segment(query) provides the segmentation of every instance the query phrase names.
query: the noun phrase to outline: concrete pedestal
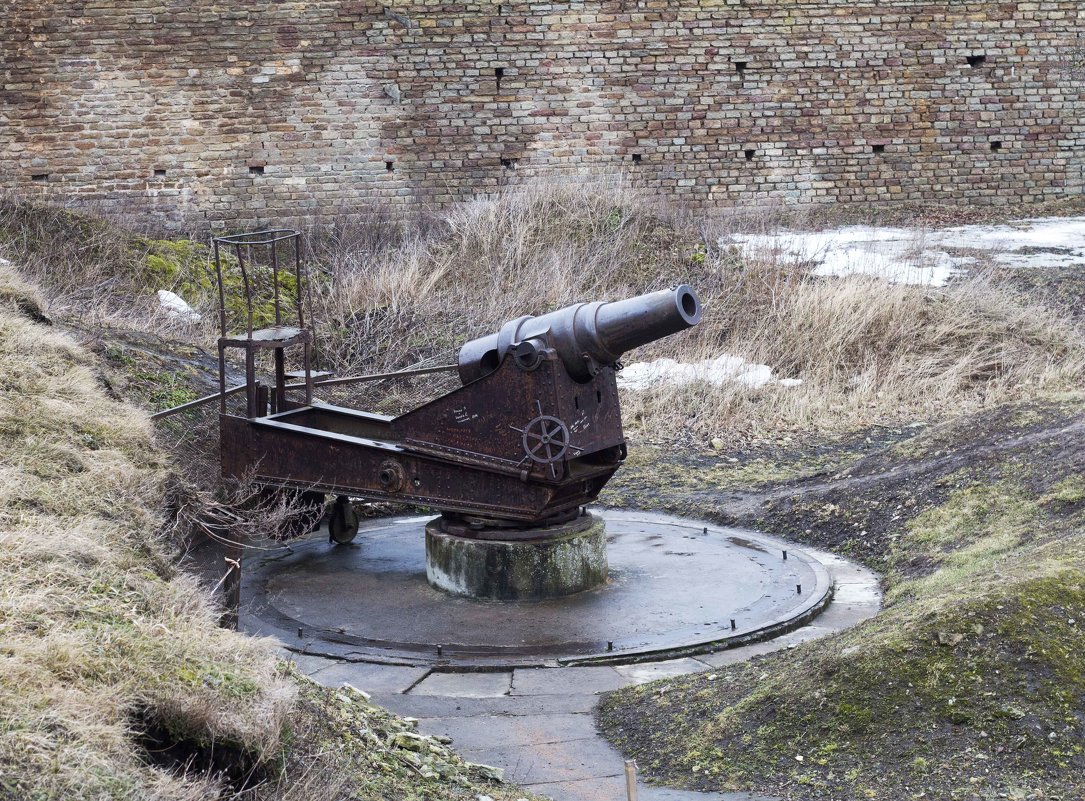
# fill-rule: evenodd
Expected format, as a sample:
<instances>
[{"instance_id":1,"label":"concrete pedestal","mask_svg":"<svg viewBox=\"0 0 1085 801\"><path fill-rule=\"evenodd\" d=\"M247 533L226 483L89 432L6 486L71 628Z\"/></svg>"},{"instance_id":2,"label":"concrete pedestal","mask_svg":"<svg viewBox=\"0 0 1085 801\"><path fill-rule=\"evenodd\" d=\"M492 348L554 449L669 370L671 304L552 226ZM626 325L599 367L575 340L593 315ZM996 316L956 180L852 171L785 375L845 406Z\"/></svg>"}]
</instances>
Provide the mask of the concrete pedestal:
<instances>
[{"instance_id":1,"label":"concrete pedestal","mask_svg":"<svg viewBox=\"0 0 1085 801\"><path fill-rule=\"evenodd\" d=\"M430 585L455 595L483 599L506 600L538 600L564 597L606 584L608 569L605 525L602 519L591 515L585 515L566 524L532 532L515 530L515 538L499 539L500 534L490 529L480 538L451 535L442 529L440 517L426 525L426 575Z\"/></svg>"}]
</instances>

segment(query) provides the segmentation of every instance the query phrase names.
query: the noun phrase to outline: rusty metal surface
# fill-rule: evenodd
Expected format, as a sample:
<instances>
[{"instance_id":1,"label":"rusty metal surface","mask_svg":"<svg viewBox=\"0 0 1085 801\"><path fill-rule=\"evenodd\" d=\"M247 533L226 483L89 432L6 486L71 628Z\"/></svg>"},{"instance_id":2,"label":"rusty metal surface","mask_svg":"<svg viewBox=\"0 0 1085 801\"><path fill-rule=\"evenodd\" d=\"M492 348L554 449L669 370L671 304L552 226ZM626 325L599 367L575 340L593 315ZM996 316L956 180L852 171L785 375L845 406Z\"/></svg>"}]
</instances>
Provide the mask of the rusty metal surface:
<instances>
[{"instance_id":1,"label":"rusty metal surface","mask_svg":"<svg viewBox=\"0 0 1085 801\"><path fill-rule=\"evenodd\" d=\"M220 412L226 414L226 350L232 348L243 350L245 366L246 417L254 418L288 408L285 360L286 349L300 346L305 403L312 403L312 346L314 337L306 322L303 304L305 281L301 252L301 233L288 229L275 229L213 238L215 273L218 286L218 304L220 335L218 341L220 380L219 386ZM243 330L237 331L239 321L232 319L226 295L226 274L231 256L242 277ZM274 363L273 388L262 385L256 374L257 353L270 349ZM264 295L269 293L273 319L259 321L264 327L256 328L256 309ZM280 289L280 275L285 270L293 273L295 289L291 298L283 299ZM271 283L261 291L263 283Z\"/></svg>"},{"instance_id":2,"label":"rusty metal surface","mask_svg":"<svg viewBox=\"0 0 1085 801\"><path fill-rule=\"evenodd\" d=\"M292 547L290 553L252 555L245 563L241 626L248 631L279 636L291 649L357 659L414 664L492 667L530 664L630 662L716 650L781 633L815 616L831 598L831 579L823 566L800 549L766 535L649 513L605 511L611 577L605 587L558 600L527 602L494 602L451 597L426 583L423 532L427 517L368 521L352 546L329 547L324 531Z\"/></svg>"},{"instance_id":3,"label":"rusty metal surface","mask_svg":"<svg viewBox=\"0 0 1085 801\"><path fill-rule=\"evenodd\" d=\"M613 303L582 303L541 316L516 318L492 335L463 345L457 363L463 385L398 415L380 415L313 401L312 332L306 327L302 304L304 279L300 234L285 229L215 238L215 265L219 282L220 446L222 473L227 478L253 477L259 483L373 500L388 500L436 508L448 516L480 517L538 528L594 500L626 456L615 376L624 351L698 324L701 304L687 285ZM245 361L245 416L226 413L226 348L241 348ZM228 249L242 276L244 325L241 332L229 333L224 274ZM260 268L270 278L274 319L256 328L255 303ZM297 288L288 306L279 289L280 262L293 265ZM303 383L290 385L286 362L289 349L300 349ZM257 375L257 354L271 351L275 373L267 383ZM327 386L344 385L355 379L327 379ZM442 367L407 372L413 375Z\"/></svg>"}]
</instances>

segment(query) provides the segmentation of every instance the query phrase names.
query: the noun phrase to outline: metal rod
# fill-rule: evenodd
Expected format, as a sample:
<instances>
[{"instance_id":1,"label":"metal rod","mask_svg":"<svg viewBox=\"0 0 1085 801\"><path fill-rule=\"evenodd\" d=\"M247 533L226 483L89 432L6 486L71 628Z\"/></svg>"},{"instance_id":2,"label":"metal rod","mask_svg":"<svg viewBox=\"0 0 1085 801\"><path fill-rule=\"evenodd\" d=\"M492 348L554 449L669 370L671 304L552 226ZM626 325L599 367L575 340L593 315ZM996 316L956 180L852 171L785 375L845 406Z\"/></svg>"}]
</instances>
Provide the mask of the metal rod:
<instances>
[{"instance_id":1,"label":"metal rod","mask_svg":"<svg viewBox=\"0 0 1085 801\"><path fill-rule=\"evenodd\" d=\"M304 377L305 403L311 405L313 401L313 394L314 384L311 367L311 345L309 341L303 343ZM287 386L284 382L283 389L284 399ZM283 379L285 383L285 374Z\"/></svg>"},{"instance_id":2,"label":"metal rod","mask_svg":"<svg viewBox=\"0 0 1085 801\"><path fill-rule=\"evenodd\" d=\"M237 256L239 261L239 267L242 275L247 309L247 334L249 339L252 339L253 327L253 318L252 297L247 270L245 264L245 259L242 255L241 244L235 246Z\"/></svg>"},{"instance_id":3,"label":"metal rod","mask_svg":"<svg viewBox=\"0 0 1085 801\"><path fill-rule=\"evenodd\" d=\"M283 348L274 348L275 389L272 402L272 414L285 410L285 388L286 384L285 371L285 357Z\"/></svg>"},{"instance_id":4,"label":"metal rod","mask_svg":"<svg viewBox=\"0 0 1085 801\"><path fill-rule=\"evenodd\" d=\"M455 364L424 368L393 372L313 381L311 385L315 387L324 386L331 386L408 376L421 375L445 371L453 371L458 368ZM157 412L151 415L150 420L156 420L221 399L225 402L225 398L240 392L246 389L246 385L242 384L228 388L221 392L208 395L175 407ZM284 389L291 390L306 389L306 383L284 385Z\"/></svg>"},{"instance_id":5,"label":"metal rod","mask_svg":"<svg viewBox=\"0 0 1085 801\"><path fill-rule=\"evenodd\" d=\"M272 243L270 246L273 275L273 299L275 314L275 322L276 326L281 325L280 292L279 290L279 273L278 252L277 243Z\"/></svg>"},{"instance_id":6,"label":"metal rod","mask_svg":"<svg viewBox=\"0 0 1085 801\"><path fill-rule=\"evenodd\" d=\"M627 801L637 801L636 772L636 765L635 760L626 760L624 764L626 785Z\"/></svg>"},{"instance_id":7,"label":"metal rod","mask_svg":"<svg viewBox=\"0 0 1085 801\"><path fill-rule=\"evenodd\" d=\"M224 294L224 288L220 255L219 242L216 238L214 241L214 251L216 274L218 285L219 314L220 328L220 336L226 337L226 314Z\"/></svg>"},{"instance_id":8,"label":"metal rod","mask_svg":"<svg viewBox=\"0 0 1085 801\"><path fill-rule=\"evenodd\" d=\"M246 373L246 417L251 419L257 416L256 412L257 408L257 401L259 393L259 383L256 376L255 353L253 349L249 348L245 351ZM266 415L266 410L260 416Z\"/></svg>"},{"instance_id":9,"label":"metal rod","mask_svg":"<svg viewBox=\"0 0 1085 801\"><path fill-rule=\"evenodd\" d=\"M313 385L317 387L333 386L370 381L382 380L391 378L430 374L440 372L449 372L457 370L458 366L454 364L433 367L391 372L313 381ZM304 389L306 384L290 384L285 387L291 390Z\"/></svg>"},{"instance_id":10,"label":"metal rod","mask_svg":"<svg viewBox=\"0 0 1085 801\"><path fill-rule=\"evenodd\" d=\"M213 241L236 245L240 244L265 245L295 237L300 234L294 229L269 229L261 231L215 237Z\"/></svg>"},{"instance_id":11,"label":"metal rod","mask_svg":"<svg viewBox=\"0 0 1085 801\"><path fill-rule=\"evenodd\" d=\"M198 405L203 400L212 399L215 397L221 398L220 411L224 415L226 411L226 399L228 392L225 385L226 375L226 367L225 346L220 338L218 345L219 388L218 394L192 403L186 404L180 408L188 406ZM230 393L244 388L243 386L233 388Z\"/></svg>"},{"instance_id":12,"label":"metal rod","mask_svg":"<svg viewBox=\"0 0 1085 801\"><path fill-rule=\"evenodd\" d=\"M299 328L305 328L305 319L303 311L302 296L303 289L302 284L301 243L301 238L300 234L296 234L294 239L295 273L296 290L295 295L296 309Z\"/></svg>"}]
</instances>

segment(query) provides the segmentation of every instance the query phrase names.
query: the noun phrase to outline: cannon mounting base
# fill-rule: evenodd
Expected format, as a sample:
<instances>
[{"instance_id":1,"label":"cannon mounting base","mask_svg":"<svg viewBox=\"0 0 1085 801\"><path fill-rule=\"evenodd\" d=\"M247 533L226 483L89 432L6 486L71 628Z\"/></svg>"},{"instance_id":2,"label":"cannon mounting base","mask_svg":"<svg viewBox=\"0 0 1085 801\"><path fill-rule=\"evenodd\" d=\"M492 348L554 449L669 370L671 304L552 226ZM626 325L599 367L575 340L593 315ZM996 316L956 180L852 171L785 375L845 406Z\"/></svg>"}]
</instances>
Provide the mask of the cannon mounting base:
<instances>
[{"instance_id":1,"label":"cannon mounting base","mask_svg":"<svg viewBox=\"0 0 1085 801\"><path fill-rule=\"evenodd\" d=\"M454 595L480 599L503 600L539 600L560 598L600 587L607 582L606 530L602 518L585 513L554 525L536 528L471 528L468 536L463 536L463 521L441 517L429 522L426 527L426 574L429 585Z\"/></svg>"}]
</instances>

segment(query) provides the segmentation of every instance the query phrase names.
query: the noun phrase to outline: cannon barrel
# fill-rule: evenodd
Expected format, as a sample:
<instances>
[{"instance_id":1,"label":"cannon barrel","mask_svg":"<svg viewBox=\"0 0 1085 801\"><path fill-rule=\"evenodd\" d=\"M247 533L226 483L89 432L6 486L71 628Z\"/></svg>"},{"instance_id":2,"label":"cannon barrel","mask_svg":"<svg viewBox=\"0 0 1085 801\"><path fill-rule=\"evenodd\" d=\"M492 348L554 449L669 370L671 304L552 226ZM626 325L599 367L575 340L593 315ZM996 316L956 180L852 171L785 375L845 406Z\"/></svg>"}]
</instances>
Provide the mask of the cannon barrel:
<instances>
[{"instance_id":1,"label":"cannon barrel","mask_svg":"<svg viewBox=\"0 0 1085 801\"><path fill-rule=\"evenodd\" d=\"M543 350L551 348L557 353L571 377L578 381L589 381L602 366L615 364L626 351L697 325L701 318L701 304L694 290L685 284L675 288L646 294L621 301L579 303L538 317L526 316L506 322L498 332L469 342L462 346L458 358L459 375L465 384L495 371L510 350L520 364L528 368L537 362Z\"/></svg>"}]
</instances>

